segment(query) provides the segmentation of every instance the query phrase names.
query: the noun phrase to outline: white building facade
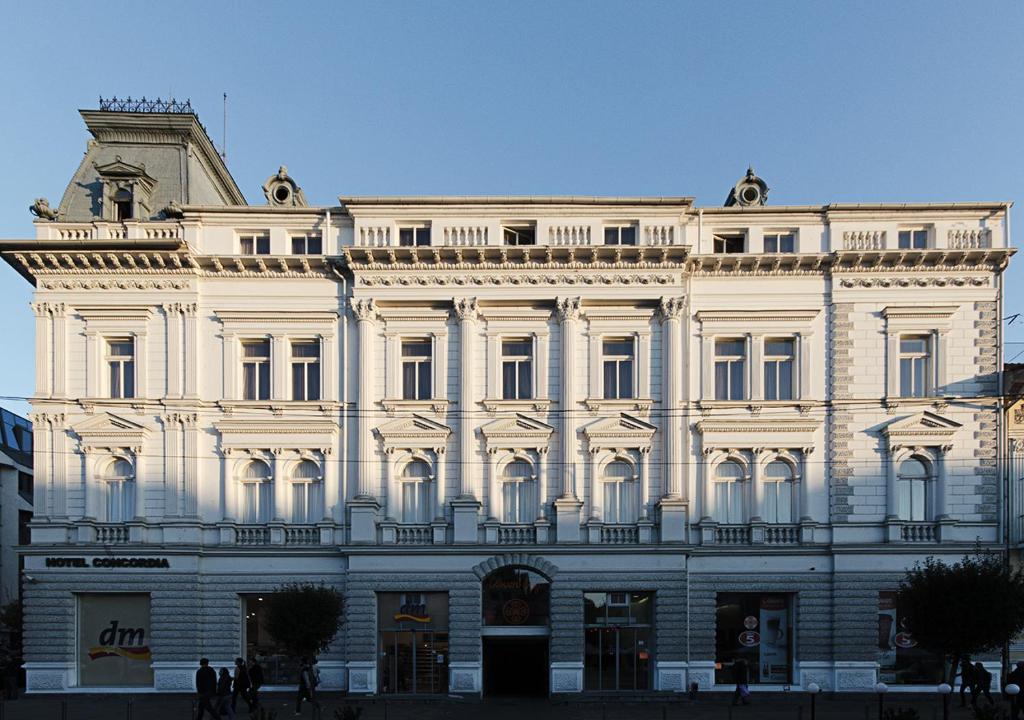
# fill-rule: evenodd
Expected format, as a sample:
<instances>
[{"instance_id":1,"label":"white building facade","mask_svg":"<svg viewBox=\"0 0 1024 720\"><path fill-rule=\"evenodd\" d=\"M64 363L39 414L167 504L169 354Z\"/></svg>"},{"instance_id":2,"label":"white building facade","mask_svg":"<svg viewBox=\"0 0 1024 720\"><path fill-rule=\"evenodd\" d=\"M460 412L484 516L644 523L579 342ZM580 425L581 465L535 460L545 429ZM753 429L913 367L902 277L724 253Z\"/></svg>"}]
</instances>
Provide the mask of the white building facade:
<instances>
[{"instance_id":1,"label":"white building facade","mask_svg":"<svg viewBox=\"0 0 1024 720\"><path fill-rule=\"evenodd\" d=\"M260 655L274 684L290 684L292 670L260 623L264 597L286 582L334 585L345 597L345 623L320 665L327 687L368 694L624 693L727 686L735 659L749 660L755 685L769 690L815 682L830 690L870 690L876 681L932 687L937 668L902 631L892 595L905 569L929 554L950 559L1001 542L1000 284L1009 256L1006 203L895 204L776 207L764 204L768 188L751 171L722 207L695 208L690 198L436 197L341 198L336 207L310 207L284 168L267 182L267 205L248 206L192 113L110 109L82 113L95 139L57 210L36 202L35 239L2 241L3 257L36 286L35 517L26 565L26 665L30 691L188 690L198 657L226 666L238 655Z\"/></svg>"}]
</instances>

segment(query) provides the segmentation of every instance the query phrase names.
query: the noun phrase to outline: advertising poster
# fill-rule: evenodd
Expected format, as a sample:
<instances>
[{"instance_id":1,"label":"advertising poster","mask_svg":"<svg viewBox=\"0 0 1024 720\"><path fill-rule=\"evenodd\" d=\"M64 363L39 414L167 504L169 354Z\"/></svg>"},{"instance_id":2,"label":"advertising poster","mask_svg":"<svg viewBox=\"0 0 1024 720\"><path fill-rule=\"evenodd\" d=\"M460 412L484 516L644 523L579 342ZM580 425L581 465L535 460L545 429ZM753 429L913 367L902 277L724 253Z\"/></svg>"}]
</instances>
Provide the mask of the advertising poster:
<instances>
[{"instance_id":1,"label":"advertising poster","mask_svg":"<svg viewBox=\"0 0 1024 720\"><path fill-rule=\"evenodd\" d=\"M788 605L784 596L762 596L760 600L760 644L759 649L760 681L768 683L785 683L789 681L789 648Z\"/></svg>"},{"instance_id":2,"label":"advertising poster","mask_svg":"<svg viewBox=\"0 0 1024 720\"><path fill-rule=\"evenodd\" d=\"M79 683L83 686L121 687L134 686L153 686L150 646L150 597L144 594L111 594L79 594Z\"/></svg>"}]
</instances>

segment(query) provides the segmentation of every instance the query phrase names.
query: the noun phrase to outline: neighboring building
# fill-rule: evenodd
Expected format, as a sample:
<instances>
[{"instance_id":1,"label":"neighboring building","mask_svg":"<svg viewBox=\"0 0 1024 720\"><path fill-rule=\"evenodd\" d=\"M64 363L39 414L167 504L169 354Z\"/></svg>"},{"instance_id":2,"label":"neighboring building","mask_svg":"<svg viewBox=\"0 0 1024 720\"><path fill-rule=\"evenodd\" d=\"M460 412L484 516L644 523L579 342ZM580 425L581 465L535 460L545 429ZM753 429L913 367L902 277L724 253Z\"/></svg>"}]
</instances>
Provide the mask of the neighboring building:
<instances>
[{"instance_id":1,"label":"neighboring building","mask_svg":"<svg viewBox=\"0 0 1024 720\"><path fill-rule=\"evenodd\" d=\"M34 239L2 241L3 257L36 286L36 513L26 565L26 665L29 690L189 688L198 656L226 665L239 654L264 656L272 686L295 680L260 623L264 598L284 581L311 580L334 585L346 596L346 624L319 664L327 687L358 693L450 693L641 691L728 686L734 659L749 658L756 686L775 689L816 681L827 689L870 690L877 680L934 687L940 669L901 631L892 596L905 569L928 554L953 560L976 546L1001 547L1001 276L1010 256L1005 203L764 205L768 187L750 171L721 207L696 208L690 198L482 197L344 197L336 207L311 207L284 167L265 184L266 206L248 206L189 107L109 106L82 114L94 139L57 210L38 200Z\"/></svg>"},{"instance_id":2,"label":"neighboring building","mask_svg":"<svg viewBox=\"0 0 1024 720\"><path fill-rule=\"evenodd\" d=\"M19 545L29 545L29 527L33 512L33 466L32 425L28 420L0 407L0 607L17 600L20 595L21 560L18 550Z\"/></svg>"}]
</instances>

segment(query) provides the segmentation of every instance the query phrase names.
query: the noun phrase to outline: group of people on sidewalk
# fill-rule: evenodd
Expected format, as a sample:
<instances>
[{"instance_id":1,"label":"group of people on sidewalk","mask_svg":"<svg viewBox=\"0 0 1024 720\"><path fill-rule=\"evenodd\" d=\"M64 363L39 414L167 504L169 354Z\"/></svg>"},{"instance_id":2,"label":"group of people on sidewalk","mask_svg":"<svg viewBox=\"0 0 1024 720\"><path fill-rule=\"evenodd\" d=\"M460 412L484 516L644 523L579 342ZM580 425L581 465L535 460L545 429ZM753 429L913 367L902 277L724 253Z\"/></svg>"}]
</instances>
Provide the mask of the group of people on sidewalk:
<instances>
[{"instance_id":1,"label":"group of people on sidewalk","mask_svg":"<svg viewBox=\"0 0 1024 720\"><path fill-rule=\"evenodd\" d=\"M201 658L195 681L198 698L196 720L203 720L207 712L215 720L221 717L234 718L239 696L245 702L250 714L259 707L259 691L264 683L263 669L255 658L246 663L243 658L235 658L233 675L225 666L217 672L210 666L208 658ZM300 715L303 699L319 709L319 704L315 692L320 680L315 660L303 658L299 672L298 691L294 715Z\"/></svg>"}]
</instances>

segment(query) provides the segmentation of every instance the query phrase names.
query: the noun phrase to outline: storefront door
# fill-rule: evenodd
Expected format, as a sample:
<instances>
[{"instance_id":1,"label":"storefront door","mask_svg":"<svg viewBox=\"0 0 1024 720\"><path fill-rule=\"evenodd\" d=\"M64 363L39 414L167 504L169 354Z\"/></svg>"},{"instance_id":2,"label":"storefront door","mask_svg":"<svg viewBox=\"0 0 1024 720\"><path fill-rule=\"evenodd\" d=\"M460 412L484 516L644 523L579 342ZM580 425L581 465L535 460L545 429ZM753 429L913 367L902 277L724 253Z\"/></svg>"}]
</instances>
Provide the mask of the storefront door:
<instances>
[{"instance_id":1,"label":"storefront door","mask_svg":"<svg viewBox=\"0 0 1024 720\"><path fill-rule=\"evenodd\" d=\"M379 593L378 598L379 656L379 684L381 694L414 694L427 695L448 694L449 637L448 632L448 593Z\"/></svg>"},{"instance_id":2,"label":"storefront door","mask_svg":"<svg viewBox=\"0 0 1024 720\"><path fill-rule=\"evenodd\" d=\"M501 695L524 696L546 696L548 692L548 628L550 609L550 581L545 577L527 568L510 566L495 571L484 579L482 585L482 630L484 695L489 696Z\"/></svg>"},{"instance_id":3,"label":"storefront door","mask_svg":"<svg viewBox=\"0 0 1024 720\"><path fill-rule=\"evenodd\" d=\"M483 637L484 696L489 697L499 696L544 697L548 695L548 637Z\"/></svg>"}]
</instances>

